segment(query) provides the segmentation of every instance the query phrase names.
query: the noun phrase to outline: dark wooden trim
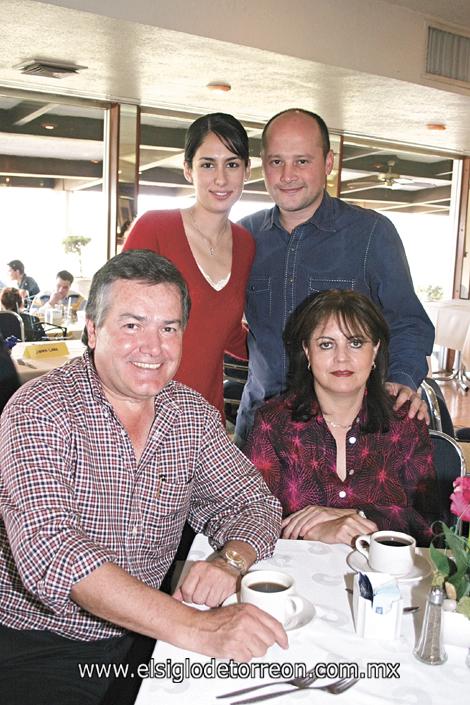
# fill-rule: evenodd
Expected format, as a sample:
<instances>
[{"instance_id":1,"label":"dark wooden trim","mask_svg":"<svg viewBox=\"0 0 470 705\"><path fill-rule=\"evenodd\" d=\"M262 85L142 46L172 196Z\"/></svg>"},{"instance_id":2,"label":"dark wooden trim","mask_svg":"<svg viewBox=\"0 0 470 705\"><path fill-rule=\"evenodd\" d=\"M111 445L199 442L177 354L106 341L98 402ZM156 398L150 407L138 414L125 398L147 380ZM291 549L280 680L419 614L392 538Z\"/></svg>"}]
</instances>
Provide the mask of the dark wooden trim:
<instances>
[{"instance_id":1,"label":"dark wooden trim","mask_svg":"<svg viewBox=\"0 0 470 705\"><path fill-rule=\"evenodd\" d=\"M461 298L461 287L463 282L466 286L468 292L470 289L470 281L462 282L463 270L463 262L465 254L466 239L470 237L469 203L470 193L470 157L463 158L461 186L459 202L457 240L453 288L453 298Z\"/></svg>"}]
</instances>

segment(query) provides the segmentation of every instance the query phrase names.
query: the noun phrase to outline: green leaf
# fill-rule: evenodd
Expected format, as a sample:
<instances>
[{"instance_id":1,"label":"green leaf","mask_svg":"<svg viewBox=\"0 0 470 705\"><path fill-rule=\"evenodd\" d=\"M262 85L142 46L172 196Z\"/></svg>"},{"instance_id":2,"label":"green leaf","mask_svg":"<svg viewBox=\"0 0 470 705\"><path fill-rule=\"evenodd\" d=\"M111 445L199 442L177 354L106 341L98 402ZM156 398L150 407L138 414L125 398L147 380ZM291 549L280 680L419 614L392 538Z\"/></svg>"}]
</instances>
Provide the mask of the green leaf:
<instances>
[{"instance_id":1,"label":"green leaf","mask_svg":"<svg viewBox=\"0 0 470 705\"><path fill-rule=\"evenodd\" d=\"M460 575L457 573L449 578L448 578L447 582L451 583L455 587L456 593L456 599L459 600L463 598L468 591L468 580L466 575Z\"/></svg>"},{"instance_id":2,"label":"green leaf","mask_svg":"<svg viewBox=\"0 0 470 705\"><path fill-rule=\"evenodd\" d=\"M456 610L459 613L464 614L469 620L470 618L470 597L466 596L465 596L458 602Z\"/></svg>"},{"instance_id":3,"label":"green leaf","mask_svg":"<svg viewBox=\"0 0 470 705\"><path fill-rule=\"evenodd\" d=\"M429 549L430 555L431 560L435 567L438 572L444 576L449 576L452 568L449 558L441 550L437 549L431 544Z\"/></svg>"},{"instance_id":4,"label":"green leaf","mask_svg":"<svg viewBox=\"0 0 470 705\"><path fill-rule=\"evenodd\" d=\"M443 530L445 537L446 546L451 550L455 561L458 572L464 572L470 565L470 555L466 550L466 540L457 535L445 525L443 524Z\"/></svg>"}]
</instances>

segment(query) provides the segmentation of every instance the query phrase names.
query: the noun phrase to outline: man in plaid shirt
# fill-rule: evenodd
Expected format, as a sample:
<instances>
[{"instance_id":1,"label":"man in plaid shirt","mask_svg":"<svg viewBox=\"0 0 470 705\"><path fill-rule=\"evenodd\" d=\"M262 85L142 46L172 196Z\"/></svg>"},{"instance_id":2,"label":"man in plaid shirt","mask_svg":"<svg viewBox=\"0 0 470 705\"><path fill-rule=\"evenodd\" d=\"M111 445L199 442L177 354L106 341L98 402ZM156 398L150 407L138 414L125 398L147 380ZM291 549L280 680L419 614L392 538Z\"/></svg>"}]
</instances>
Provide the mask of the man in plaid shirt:
<instances>
[{"instance_id":1,"label":"man in plaid shirt","mask_svg":"<svg viewBox=\"0 0 470 705\"><path fill-rule=\"evenodd\" d=\"M180 360L184 330L190 306L186 284L171 262L149 251L137 250L116 255L95 274L90 292L86 326L88 349L82 357L22 387L8 404L1 419L0 470L0 687L2 704L90 705L99 703L108 685L106 678L81 678L77 663L124 663L135 632L212 656L244 660L263 655L273 643L288 647L284 629L276 620L251 605L235 605L204 612L185 605L183 601L216 607L235 591L241 574L256 560L270 555L280 531L280 507L249 460L228 440L217 413L199 394L172 380ZM173 598L157 589L173 559L186 518L196 531L204 531L219 552L211 562L196 562Z\"/></svg>"}]
</instances>

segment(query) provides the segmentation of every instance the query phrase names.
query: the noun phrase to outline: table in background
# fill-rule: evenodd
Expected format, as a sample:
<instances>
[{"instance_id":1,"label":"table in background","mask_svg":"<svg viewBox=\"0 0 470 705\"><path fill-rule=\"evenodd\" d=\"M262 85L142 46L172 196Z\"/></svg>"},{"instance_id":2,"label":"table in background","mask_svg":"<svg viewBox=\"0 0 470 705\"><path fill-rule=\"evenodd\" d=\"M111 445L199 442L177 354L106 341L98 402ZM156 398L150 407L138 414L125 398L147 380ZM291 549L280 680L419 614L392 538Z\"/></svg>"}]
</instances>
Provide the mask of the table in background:
<instances>
[{"instance_id":1,"label":"table in background","mask_svg":"<svg viewBox=\"0 0 470 705\"><path fill-rule=\"evenodd\" d=\"M425 304L426 311L435 326L435 344L441 347L440 367L444 367L445 352L450 349L456 351L455 365L455 373L447 379L454 379L466 390L468 387L461 361L461 354L470 326L470 300L454 299L446 301L429 302ZM436 374L435 379L446 379Z\"/></svg>"},{"instance_id":2,"label":"table in background","mask_svg":"<svg viewBox=\"0 0 470 705\"><path fill-rule=\"evenodd\" d=\"M357 662L362 669L368 662L399 663L400 679L364 679L342 695L338 705L414 704L419 705L462 705L467 702L470 685L470 670L465 666L466 650L458 647L447 647L448 661L442 666L430 666L420 663L412 654L416 634L420 630L430 578L410 584L400 584L405 604L419 604L422 608L414 615L403 615L401 639L396 641L365 640L355 635L351 609L351 597L344 589L352 586L353 575L345 560L351 549L344 545L330 545L317 542L279 540L273 558L256 564L256 568L274 568L292 574L296 581L297 591L315 605L316 615L311 623L300 629L289 632L289 648L286 652L274 645L264 657L251 661L303 663L309 668L318 663ZM169 678L143 680L135 705L181 705L189 702L193 705L214 705L238 700L249 695L218 701L214 696L269 680L260 678L234 680L194 678L175 684ZM193 663L210 663L210 658L174 647L164 642L157 642L152 656L154 663L166 663L167 659L180 664L187 658ZM276 698L275 703L288 705L333 702L329 693L305 690L288 696ZM211 551L206 538L198 534L188 556L188 561L204 559Z\"/></svg>"},{"instance_id":3,"label":"table in background","mask_svg":"<svg viewBox=\"0 0 470 705\"><path fill-rule=\"evenodd\" d=\"M67 346L68 354L64 356L51 357L39 360L35 358L23 358L25 346L45 345L41 342L37 343L18 343L12 348L11 355L20 379L21 384L40 376L56 368L61 366L72 359L79 357L83 354L85 347L80 340L66 340L62 342ZM24 365L17 361L22 359Z\"/></svg>"}]
</instances>

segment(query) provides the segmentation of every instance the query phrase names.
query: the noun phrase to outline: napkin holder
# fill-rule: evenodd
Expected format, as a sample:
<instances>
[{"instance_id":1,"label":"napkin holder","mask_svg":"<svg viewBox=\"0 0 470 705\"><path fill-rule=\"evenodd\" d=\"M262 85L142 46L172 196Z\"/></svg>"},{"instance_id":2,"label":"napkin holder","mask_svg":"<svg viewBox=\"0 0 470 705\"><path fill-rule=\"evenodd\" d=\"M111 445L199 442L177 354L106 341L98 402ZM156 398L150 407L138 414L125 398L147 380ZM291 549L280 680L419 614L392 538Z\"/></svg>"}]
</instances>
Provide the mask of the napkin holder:
<instances>
[{"instance_id":1,"label":"napkin holder","mask_svg":"<svg viewBox=\"0 0 470 705\"><path fill-rule=\"evenodd\" d=\"M374 597L373 601L362 596L359 583L359 574L355 574L354 578L353 597L353 613L356 632L360 637L384 640L394 640L399 638L401 629L401 622L403 610L403 602L402 598L389 602ZM393 594L394 588L399 592L395 578L388 573L367 572L363 573L369 580L374 593L380 594L380 588L387 586L391 588Z\"/></svg>"},{"instance_id":2,"label":"napkin holder","mask_svg":"<svg viewBox=\"0 0 470 705\"><path fill-rule=\"evenodd\" d=\"M41 342L27 344L24 349L23 354L23 358L28 358L38 360L56 357L63 357L68 355L69 351L65 342L58 341L58 342L47 341L43 343Z\"/></svg>"}]
</instances>

